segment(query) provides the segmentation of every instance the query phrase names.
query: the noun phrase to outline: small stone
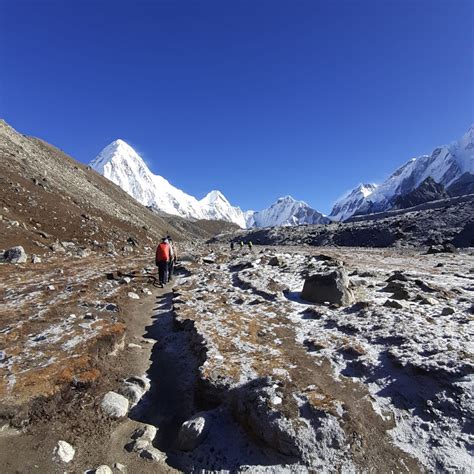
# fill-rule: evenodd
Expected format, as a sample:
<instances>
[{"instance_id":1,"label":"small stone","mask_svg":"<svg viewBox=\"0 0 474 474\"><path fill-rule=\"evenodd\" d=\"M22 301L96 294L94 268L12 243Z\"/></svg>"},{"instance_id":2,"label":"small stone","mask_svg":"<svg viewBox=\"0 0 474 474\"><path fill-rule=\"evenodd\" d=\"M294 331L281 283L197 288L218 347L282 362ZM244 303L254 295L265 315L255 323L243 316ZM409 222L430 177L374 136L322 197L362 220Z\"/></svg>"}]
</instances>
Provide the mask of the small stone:
<instances>
[{"instance_id":1,"label":"small stone","mask_svg":"<svg viewBox=\"0 0 474 474\"><path fill-rule=\"evenodd\" d=\"M143 439L139 438L130 443L126 446L126 449L131 452L140 452L144 449L146 449L150 446L150 442L146 439Z\"/></svg>"},{"instance_id":2,"label":"small stone","mask_svg":"<svg viewBox=\"0 0 474 474\"><path fill-rule=\"evenodd\" d=\"M114 464L114 466L118 471L122 473L126 473L127 472L127 468L126 466L118 462Z\"/></svg>"},{"instance_id":3,"label":"small stone","mask_svg":"<svg viewBox=\"0 0 474 474\"><path fill-rule=\"evenodd\" d=\"M119 312L119 308L116 304L110 303L106 305L104 309L107 311L115 312Z\"/></svg>"},{"instance_id":4,"label":"small stone","mask_svg":"<svg viewBox=\"0 0 474 474\"><path fill-rule=\"evenodd\" d=\"M61 462L68 463L72 461L75 455L75 451L74 447L65 441L59 440L53 452L53 460Z\"/></svg>"},{"instance_id":5,"label":"small stone","mask_svg":"<svg viewBox=\"0 0 474 474\"><path fill-rule=\"evenodd\" d=\"M138 385L129 383L125 381L123 385L119 389L119 393L128 399L132 408L139 402L142 397L144 393L144 389Z\"/></svg>"},{"instance_id":6,"label":"small stone","mask_svg":"<svg viewBox=\"0 0 474 474\"><path fill-rule=\"evenodd\" d=\"M17 264L18 263L26 263L27 259L27 255L23 247L21 246L16 246L11 248L10 248L5 251L3 256L5 261L9 263Z\"/></svg>"},{"instance_id":7,"label":"small stone","mask_svg":"<svg viewBox=\"0 0 474 474\"><path fill-rule=\"evenodd\" d=\"M455 313L454 309L450 307L444 307L441 314L447 316L445 315L450 315Z\"/></svg>"},{"instance_id":8,"label":"small stone","mask_svg":"<svg viewBox=\"0 0 474 474\"><path fill-rule=\"evenodd\" d=\"M131 278L127 276L123 277L120 281L120 283L125 284L129 284L131 282Z\"/></svg>"},{"instance_id":9,"label":"small stone","mask_svg":"<svg viewBox=\"0 0 474 474\"><path fill-rule=\"evenodd\" d=\"M438 301L435 299L431 297L426 296L422 296L418 298L421 304L426 304L431 305L433 306L438 304Z\"/></svg>"},{"instance_id":10,"label":"small stone","mask_svg":"<svg viewBox=\"0 0 474 474\"><path fill-rule=\"evenodd\" d=\"M393 300L387 299L383 306L397 309L401 309L403 308L402 304L397 301Z\"/></svg>"},{"instance_id":11,"label":"small stone","mask_svg":"<svg viewBox=\"0 0 474 474\"><path fill-rule=\"evenodd\" d=\"M130 343L126 346L130 349L142 349L142 346L139 345L134 343Z\"/></svg>"},{"instance_id":12,"label":"small stone","mask_svg":"<svg viewBox=\"0 0 474 474\"><path fill-rule=\"evenodd\" d=\"M126 416L129 408L129 402L127 398L113 391L108 391L105 395L101 403L101 407L105 414L112 418L118 418Z\"/></svg>"},{"instance_id":13,"label":"small stone","mask_svg":"<svg viewBox=\"0 0 474 474\"><path fill-rule=\"evenodd\" d=\"M54 291L55 290L55 286L53 285L48 285L47 289L50 291Z\"/></svg>"},{"instance_id":14,"label":"small stone","mask_svg":"<svg viewBox=\"0 0 474 474\"><path fill-rule=\"evenodd\" d=\"M189 451L194 449L203 441L207 434L207 426L206 417L198 413L189 420L184 422L181 427L178 436L178 449L185 451Z\"/></svg>"},{"instance_id":15,"label":"small stone","mask_svg":"<svg viewBox=\"0 0 474 474\"><path fill-rule=\"evenodd\" d=\"M42 261L42 260L39 256L35 255L32 255L31 263L32 262L34 264L41 263Z\"/></svg>"},{"instance_id":16,"label":"small stone","mask_svg":"<svg viewBox=\"0 0 474 474\"><path fill-rule=\"evenodd\" d=\"M271 400L272 405L281 405L283 400L282 399L282 398L278 396L274 396Z\"/></svg>"},{"instance_id":17,"label":"small stone","mask_svg":"<svg viewBox=\"0 0 474 474\"><path fill-rule=\"evenodd\" d=\"M105 465L102 465L95 469L95 474L113 474L113 472L111 468L109 466Z\"/></svg>"},{"instance_id":18,"label":"small stone","mask_svg":"<svg viewBox=\"0 0 474 474\"><path fill-rule=\"evenodd\" d=\"M147 448L146 448L141 451L140 455L142 458L157 462L162 460L164 456L162 452L155 448L151 446Z\"/></svg>"},{"instance_id":19,"label":"small stone","mask_svg":"<svg viewBox=\"0 0 474 474\"><path fill-rule=\"evenodd\" d=\"M155 439L157 432L157 428L154 426L148 424L136 429L134 433L132 435L132 439L143 439L148 441L151 443Z\"/></svg>"},{"instance_id":20,"label":"small stone","mask_svg":"<svg viewBox=\"0 0 474 474\"><path fill-rule=\"evenodd\" d=\"M131 376L124 381L131 384L134 384L140 386L143 390L144 391L148 391L150 388L150 383L149 379L145 376L141 377L142 376Z\"/></svg>"},{"instance_id":21,"label":"small stone","mask_svg":"<svg viewBox=\"0 0 474 474\"><path fill-rule=\"evenodd\" d=\"M129 292L128 295L129 298L132 299L136 299L136 300L140 299L139 295L133 292Z\"/></svg>"},{"instance_id":22,"label":"small stone","mask_svg":"<svg viewBox=\"0 0 474 474\"><path fill-rule=\"evenodd\" d=\"M279 257L275 256L274 256L268 261L268 265L273 266L280 266L282 263Z\"/></svg>"},{"instance_id":23,"label":"small stone","mask_svg":"<svg viewBox=\"0 0 474 474\"><path fill-rule=\"evenodd\" d=\"M77 251L76 256L80 258L85 258L91 255L91 250L87 248L82 248Z\"/></svg>"}]
</instances>

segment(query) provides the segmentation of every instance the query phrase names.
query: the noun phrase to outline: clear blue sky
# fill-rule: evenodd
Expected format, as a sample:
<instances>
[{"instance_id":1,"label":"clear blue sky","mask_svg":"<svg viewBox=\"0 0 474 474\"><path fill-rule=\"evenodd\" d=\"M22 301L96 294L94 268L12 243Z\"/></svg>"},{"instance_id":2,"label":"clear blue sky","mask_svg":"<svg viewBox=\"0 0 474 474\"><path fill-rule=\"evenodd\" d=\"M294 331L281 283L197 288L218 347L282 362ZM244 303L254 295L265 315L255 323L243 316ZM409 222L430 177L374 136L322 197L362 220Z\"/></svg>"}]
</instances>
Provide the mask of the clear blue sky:
<instances>
[{"instance_id":1,"label":"clear blue sky","mask_svg":"<svg viewBox=\"0 0 474 474\"><path fill-rule=\"evenodd\" d=\"M360 182L379 181L408 159L460 137L474 120L474 81L473 0L347 0L306 1L250 0L152 1L0 0L0 115L21 132L44 138L83 162L91 161L106 144L121 137L141 152L153 170L187 192L201 197L213 188L221 189L231 202L245 209L263 209L280 196L290 194L327 213L336 197Z\"/></svg>"}]
</instances>

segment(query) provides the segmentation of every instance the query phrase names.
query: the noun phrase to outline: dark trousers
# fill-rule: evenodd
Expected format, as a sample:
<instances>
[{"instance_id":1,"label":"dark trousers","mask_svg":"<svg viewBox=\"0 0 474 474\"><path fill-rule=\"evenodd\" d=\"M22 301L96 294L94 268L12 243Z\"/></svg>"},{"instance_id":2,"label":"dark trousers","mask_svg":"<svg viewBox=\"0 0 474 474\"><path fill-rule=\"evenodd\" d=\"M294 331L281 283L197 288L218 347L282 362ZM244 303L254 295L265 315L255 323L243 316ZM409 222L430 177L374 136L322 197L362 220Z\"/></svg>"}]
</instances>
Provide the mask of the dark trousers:
<instances>
[{"instance_id":1,"label":"dark trousers","mask_svg":"<svg viewBox=\"0 0 474 474\"><path fill-rule=\"evenodd\" d=\"M174 266L174 261L172 260L168 262L168 281L171 281L173 276Z\"/></svg>"},{"instance_id":2,"label":"dark trousers","mask_svg":"<svg viewBox=\"0 0 474 474\"><path fill-rule=\"evenodd\" d=\"M164 284L168 282L168 264L169 262L164 261L162 262L158 262L158 268L159 282L160 284Z\"/></svg>"}]
</instances>

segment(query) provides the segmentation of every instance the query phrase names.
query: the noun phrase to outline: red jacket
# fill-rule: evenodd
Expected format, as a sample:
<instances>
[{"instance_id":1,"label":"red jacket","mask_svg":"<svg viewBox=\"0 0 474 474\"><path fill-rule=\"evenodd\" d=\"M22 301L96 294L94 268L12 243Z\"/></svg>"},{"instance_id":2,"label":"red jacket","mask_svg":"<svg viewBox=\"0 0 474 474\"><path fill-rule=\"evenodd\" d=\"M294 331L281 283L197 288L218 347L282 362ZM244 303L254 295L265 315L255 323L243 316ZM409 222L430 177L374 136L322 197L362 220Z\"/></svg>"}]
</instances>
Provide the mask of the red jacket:
<instances>
[{"instance_id":1,"label":"red jacket","mask_svg":"<svg viewBox=\"0 0 474 474\"><path fill-rule=\"evenodd\" d=\"M158 246L156 250L156 265L160 262L168 262L170 259L170 248L168 243L164 242L163 242L158 245Z\"/></svg>"}]
</instances>

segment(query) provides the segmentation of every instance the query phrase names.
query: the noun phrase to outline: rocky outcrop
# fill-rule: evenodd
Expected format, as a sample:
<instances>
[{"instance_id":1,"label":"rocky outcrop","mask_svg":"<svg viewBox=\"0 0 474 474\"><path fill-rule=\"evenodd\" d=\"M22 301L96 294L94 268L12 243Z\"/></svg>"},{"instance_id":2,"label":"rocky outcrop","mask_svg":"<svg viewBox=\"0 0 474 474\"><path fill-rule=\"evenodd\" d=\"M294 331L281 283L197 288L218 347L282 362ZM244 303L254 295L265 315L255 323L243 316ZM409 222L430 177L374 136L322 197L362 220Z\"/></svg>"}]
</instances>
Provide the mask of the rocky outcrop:
<instances>
[{"instance_id":1,"label":"rocky outcrop","mask_svg":"<svg viewBox=\"0 0 474 474\"><path fill-rule=\"evenodd\" d=\"M459 196L469 194L474 194L474 174L466 172L458 179L450 185L447 189L448 194L451 196Z\"/></svg>"},{"instance_id":2,"label":"rocky outcrop","mask_svg":"<svg viewBox=\"0 0 474 474\"><path fill-rule=\"evenodd\" d=\"M428 177L414 190L406 194L395 197L392 209L404 209L428 202L442 199L446 199L450 197L443 185L438 183L432 178Z\"/></svg>"}]
</instances>

